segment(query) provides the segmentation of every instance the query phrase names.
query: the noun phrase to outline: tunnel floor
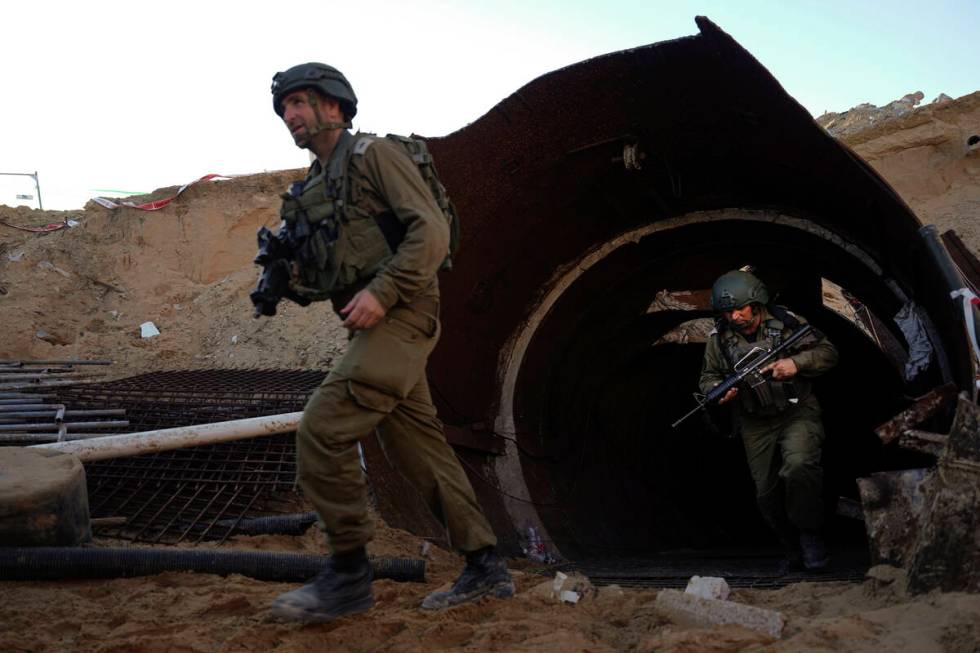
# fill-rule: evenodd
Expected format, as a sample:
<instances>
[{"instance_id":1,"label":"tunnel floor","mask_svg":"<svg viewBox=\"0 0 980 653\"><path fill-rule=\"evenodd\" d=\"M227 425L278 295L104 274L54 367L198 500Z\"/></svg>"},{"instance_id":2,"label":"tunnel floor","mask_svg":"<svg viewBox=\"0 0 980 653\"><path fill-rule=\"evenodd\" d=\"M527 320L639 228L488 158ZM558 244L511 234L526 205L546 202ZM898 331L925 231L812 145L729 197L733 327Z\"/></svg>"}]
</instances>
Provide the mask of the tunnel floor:
<instances>
[{"instance_id":1,"label":"tunnel floor","mask_svg":"<svg viewBox=\"0 0 980 653\"><path fill-rule=\"evenodd\" d=\"M780 574L781 552L775 548L752 551L719 549L711 552L677 553L662 555L655 558L629 557L605 557L583 558L557 566L555 570L568 572L573 571L587 576L595 586L616 585L625 587L684 588L692 576L722 577L732 588L777 588L800 582L862 582L869 567L868 548L849 545L833 548L831 562L827 569L818 573L800 572Z\"/></svg>"}]
</instances>

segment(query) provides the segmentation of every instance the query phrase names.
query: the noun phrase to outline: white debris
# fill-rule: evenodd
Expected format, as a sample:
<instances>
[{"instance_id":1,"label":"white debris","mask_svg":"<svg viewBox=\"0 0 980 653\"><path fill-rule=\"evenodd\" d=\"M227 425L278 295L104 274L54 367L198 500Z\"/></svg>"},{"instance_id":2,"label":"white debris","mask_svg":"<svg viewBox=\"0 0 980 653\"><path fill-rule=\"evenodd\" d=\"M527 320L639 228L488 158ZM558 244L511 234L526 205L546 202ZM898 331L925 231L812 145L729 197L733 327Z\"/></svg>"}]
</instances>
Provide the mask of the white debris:
<instances>
[{"instance_id":1,"label":"white debris","mask_svg":"<svg viewBox=\"0 0 980 653\"><path fill-rule=\"evenodd\" d=\"M570 575L557 571L552 586L552 597L564 603L576 604L584 597L596 595L596 591L587 578L577 573Z\"/></svg>"},{"instance_id":2,"label":"white debris","mask_svg":"<svg viewBox=\"0 0 980 653\"><path fill-rule=\"evenodd\" d=\"M655 601L656 608L674 617L706 625L737 624L752 630L760 631L778 639L786 622L780 612L770 610L732 601L724 601L700 597L675 590L665 589L659 592Z\"/></svg>"},{"instance_id":3,"label":"white debris","mask_svg":"<svg viewBox=\"0 0 980 653\"><path fill-rule=\"evenodd\" d=\"M20 249L16 249L11 251L7 253L8 260L12 262L16 262L21 260L24 255L24 250Z\"/></svg>"},{"instance_id":4,"label":"white debris","mask_svg":"<svg viewBox=\"0 0 980 653\"><path fill-rule=\"evenodd\" d=\"M237 335L233 335L231 338L231 344L237 344L238 342L238 337Z\"/></svg>"},{"instance_id":5,"label":"white debris","mask_svg":"<svg viewBox=\"0 0 980 653\"><path fill-rule=\"evenodd\" d=\"M685 591L687 593L704 598L720 600L727 600L730 593L730 588L724 578L716 577L702 577L695 575L689 581Z\"/></svg>"},{"instance_id":6,"label":"white debris","mask_svg":"<svg viewBox=\"0 0 980 653\"><path fill-rule=\"evenodd\" d=\"M148 321L141 324L140 326L141 338L149 338L154 337L160 335L160 332L156 326L152 321Z\"/></svg>"},{"instance_id":7,"label":"white debris","mask_svg":"<svg viewBox=\"0 0 980 653\"><path fill-rule=\"evenodd\" d=\"M567 574L560 572L556 572L555 579L554 577L552 592L554 597L559 598L562 590L562 587L568 578Z\"/></svg>"},{"instance_id":8,"label":"white debris","mask_svg":"<svg viewBox=\"0 0 980 653\"><path fill-rule=\"evenodd\" d=\"M577 592L569 590L562 590L558 598L564 603L576 604L582 596Z\"/></svg>"}]
</instances>

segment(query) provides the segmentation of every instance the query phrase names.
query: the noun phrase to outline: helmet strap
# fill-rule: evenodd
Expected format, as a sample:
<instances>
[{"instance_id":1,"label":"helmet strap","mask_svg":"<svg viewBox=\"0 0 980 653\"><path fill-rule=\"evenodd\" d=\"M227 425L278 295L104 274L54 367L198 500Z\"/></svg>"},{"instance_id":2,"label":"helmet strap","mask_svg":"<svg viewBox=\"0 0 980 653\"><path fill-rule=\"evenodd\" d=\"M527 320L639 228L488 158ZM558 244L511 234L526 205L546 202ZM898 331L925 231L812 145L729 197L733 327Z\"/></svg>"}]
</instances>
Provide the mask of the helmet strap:
<instances>
[{"instance_id":1,"label":"helmet strap","mask_svg":"<svg viewBox=\"0 0 980 653\"><path fill-rule=\"evenodd\" d=\"M341 122L328 122L324 123L321 119L319 111L319 103L317 99L316 94L312 89L307 89L307 98L316 119L316 126L308 132L310 138L324 131L343 129L349 129L353 127L351 121Z\"/></svg>"}]
</instances>

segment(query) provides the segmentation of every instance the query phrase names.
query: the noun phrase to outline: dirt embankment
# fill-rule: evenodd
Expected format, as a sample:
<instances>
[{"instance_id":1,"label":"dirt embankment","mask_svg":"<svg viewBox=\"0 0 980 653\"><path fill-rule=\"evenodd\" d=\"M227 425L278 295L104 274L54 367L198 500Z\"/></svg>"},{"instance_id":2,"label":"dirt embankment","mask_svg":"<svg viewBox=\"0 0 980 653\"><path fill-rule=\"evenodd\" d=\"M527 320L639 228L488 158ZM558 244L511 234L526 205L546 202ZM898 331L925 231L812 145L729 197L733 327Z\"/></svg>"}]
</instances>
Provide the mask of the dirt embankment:
<instances>
[{"instance_id":1,"label":"dirt embankment","mask_svg":"<svg viewBox=\"0 0 980 653\"><path fill-rule=\"evenodd\" d=\"M4 337L0 345L0 358L63 359L72 357L116 360L112 375L121 376L156 369L253 366L272 368L326 368L345 345L345 333L325 302L305 310L284 301L276 318L253 319L249 296L259 273L252 261L256 250L256 231L260 226L278 226L278 194L290 180L302 175L302 171L285 171L191 186L177 201L154 213L128 208L111 211L90 202L84 211L38 212L0 207L0 218L12 224L43 224L73 218L79 226L39 236L0 225L0 284L5 292L0 298ZM140 324L152 320L162 335L149 339L140 338Z\"/></svg>"},{"instance_id":2,"label":"dirt embankment","mask_svg":"<svg viewBox=\"0 0 980 653\"><path fill-rule=\"evenodd\" d=\"M890 183L924 223L937 225L940 230L954 229L974 253L980 251L980 143L970 144L971 137L980 135L980 91L952 100L936 102L917 109L896 112L888 108L900 101L879 109L863 105L842 114L828 114L817 121L849 146Z\"/></svg>"}]
</instances>

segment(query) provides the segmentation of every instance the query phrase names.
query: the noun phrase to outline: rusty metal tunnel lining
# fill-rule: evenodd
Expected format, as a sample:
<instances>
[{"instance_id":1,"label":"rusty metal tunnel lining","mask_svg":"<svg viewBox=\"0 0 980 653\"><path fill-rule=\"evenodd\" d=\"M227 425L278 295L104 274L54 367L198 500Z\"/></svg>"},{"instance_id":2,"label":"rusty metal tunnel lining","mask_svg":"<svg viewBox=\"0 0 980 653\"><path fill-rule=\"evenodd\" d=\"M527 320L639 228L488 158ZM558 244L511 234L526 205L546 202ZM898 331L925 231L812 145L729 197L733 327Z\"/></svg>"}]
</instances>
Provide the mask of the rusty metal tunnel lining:
<instances>
[{"instance_id":1,"label":"rusty metal tunnel lining","mask_svg":"<svg viewBox=\"0 0 980 653\"><path fill-rule=\"evenodd\" d=\"M471 464L488 483L474 482L502 541L513 549L526 548L532 532L554 546L574 539L559 517L547 514L557 498L547 458L559 455L562 436L548 420L586 404L571 394L550 397L556 378L590 373L583 361L580 367L561 361L577 335L639 327L645 302L661 289L704 289L723 271L752 261L766 270L766 280L787 292L779 300L831 331L854 362L870 362L883 383L870 410L857 411L864 466L871 466L875 455L872 428L905 406L909 399L952 379L962 389L972 388L973 370L961 312L949 301L950 278L930 249L910 208L869 165L815 124L766 69L727 34L702 17L698 35L610 54L545 74L506 98L488 114L455 133L428 142L465 224L459 258L443 280L444 332L429 365L440 413L451 427L471 434L476 442L495 443L503 449ZM564 291L552 307L540 308L560 271L579 268L594 249L617 238L651 227L647 244L642 237L622 249L664 270L632 277L649 286L630 299L616 282L630 277L629 266L621 259L619 273L585 280ZM819 283L822 276L856 295L893 338L887 355L867 341L857 328L821 306ZM936 351L930 368L912 383L904 383L896 370L906 344L892 316L912 302ZM664 410L691 405L678 388L693 388L700 365L695 346L682 359L661 361L661 375L677 374ZM737 213L770 213L788 221L762 219L753 229L770 247L749 247L740 256L724 247L740 241ZM578 532L595 531L594 517L638 502L628 492L585 510L578 520ZM725 214L698 232L704 248L684 239L687 215ZM768 260L787 241L804 254ZM673 243L687 246L650 254L656 239L666 250ZM622 475L614 466L592 476ZM617 272L614 256L600 267ZM627 527L620 531L620 542L632 539Z\"/></svg>"}]
</instances>

